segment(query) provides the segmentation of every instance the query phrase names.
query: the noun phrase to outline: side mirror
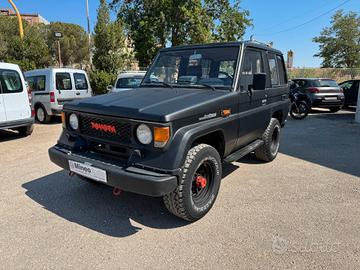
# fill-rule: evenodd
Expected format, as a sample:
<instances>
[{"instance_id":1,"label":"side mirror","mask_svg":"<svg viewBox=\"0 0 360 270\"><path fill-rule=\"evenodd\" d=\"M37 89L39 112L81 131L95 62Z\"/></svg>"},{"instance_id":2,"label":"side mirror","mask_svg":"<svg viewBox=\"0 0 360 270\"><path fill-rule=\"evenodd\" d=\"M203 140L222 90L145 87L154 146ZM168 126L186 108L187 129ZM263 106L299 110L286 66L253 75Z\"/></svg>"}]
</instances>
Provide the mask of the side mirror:
<instances>
[{"instance_id":1,"label":"side mirror","mask_svg":"<svg viewBox=\"0 0 360 270\"><path fill-rule=\"evenodd\" d=\"M264 73L257 73L253 75L253 90L265 90L266 88L266 74Z\"/></svg>"},{"instance_id":2,"label":"side mirror","mask_svg":"<svg viewBox=\"0 0 360 270\"><path fill-rule=\"evenodd\" d=\"M110 92L112 91L113 87L114 86L110 85L108 86L107 87L107 91Z\"/></svg>"}]
</instances>

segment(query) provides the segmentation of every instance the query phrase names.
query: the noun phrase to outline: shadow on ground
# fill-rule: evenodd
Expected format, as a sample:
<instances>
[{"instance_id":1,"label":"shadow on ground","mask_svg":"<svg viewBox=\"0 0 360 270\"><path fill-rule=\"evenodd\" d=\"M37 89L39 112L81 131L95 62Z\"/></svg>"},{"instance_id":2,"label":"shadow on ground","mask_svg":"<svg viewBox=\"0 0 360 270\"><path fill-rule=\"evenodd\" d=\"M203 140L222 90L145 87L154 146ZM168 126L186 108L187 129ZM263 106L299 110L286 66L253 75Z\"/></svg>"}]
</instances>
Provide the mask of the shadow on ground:
<instances>
[{"instance_id":1,"label":"shadow on ground","mask_svg":"<svg viewBox=\"0 0 360 270\"><path fill-rule=\"evenodd\" d=\"M124 192L120 196L116 197L112 195L112 188L104 185L88 183L80 180L76 177L69 177L65 171L60 171L26 183L22 186L26 191L26 195L49 211L69 221L74 222L95 231L114 237L124 237L132 235L142 229L132 224L130 220L134 221L145 226L158 229L166 229L175 228L187 225L189 223L174 216L168 212L163 203L161 198L155 198ZM223 170L225 178L239 167L232 164L225 164Z\"/></svg>"},{"instance_id":2,"label":"shadow on ground","mask_svg":"<svg viewBox=\"0 0 360 270\"><path fill-rule=\"evenodd\" d=\"M124 237L132 235L142 229L131 223L131 220L152 228L163 229L175 228L187 225L188 223L168 213L163 203L161 198L155 198L124 192L118 197L112 196L112 188L104 185L87 183L75 177L69 177L65 171L60 171L26 183L22 186L26 191L26 195L49 211L67 220L104 234L115 237Z\"/></svg>"},{"instance_id":3,"label":"shadow on ground","mask_svg":"<svg viewBox=\"0 0 360 270\"><path fill-rule=\"evenodd\" d=\"M284 154L288 155L339 171L356 176L360 176L360 125L354 123L354 111L347 111L343 110L334 114L327 111L316 111L316 114L312 114L303 120L295 120L289 119L288 123L283 130L280 152Z\"/></svg>"},{"instance_id":4,"label":"shadow on ground","mask_svg":"<svg viewBox=\"0 0 360 270\"><path fill-rule=\"evenodd\" d=\"M23 138L18 132L10 130L0 130L0 143L18 139Z\"/></svg>"}]
</instances>

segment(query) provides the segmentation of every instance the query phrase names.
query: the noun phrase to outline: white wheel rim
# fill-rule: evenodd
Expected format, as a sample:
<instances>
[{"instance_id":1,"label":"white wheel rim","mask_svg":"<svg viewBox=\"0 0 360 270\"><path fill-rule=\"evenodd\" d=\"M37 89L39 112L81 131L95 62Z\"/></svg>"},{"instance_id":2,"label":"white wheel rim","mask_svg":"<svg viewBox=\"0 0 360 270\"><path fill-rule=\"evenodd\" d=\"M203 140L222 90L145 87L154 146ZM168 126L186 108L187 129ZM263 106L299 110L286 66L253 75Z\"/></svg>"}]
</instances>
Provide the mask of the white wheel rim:
<instances>
[{"instance_id":1,"label":"white wheel rim","mask_svg":"<svg viewBox=\"0 0 360 270\"><path fill-rule=\"evenodd\" d=\"M40 122L43 122L45 117L45 114L42 108L38 108L37 113L37 117Z\"/></svg>"}]
</instances>

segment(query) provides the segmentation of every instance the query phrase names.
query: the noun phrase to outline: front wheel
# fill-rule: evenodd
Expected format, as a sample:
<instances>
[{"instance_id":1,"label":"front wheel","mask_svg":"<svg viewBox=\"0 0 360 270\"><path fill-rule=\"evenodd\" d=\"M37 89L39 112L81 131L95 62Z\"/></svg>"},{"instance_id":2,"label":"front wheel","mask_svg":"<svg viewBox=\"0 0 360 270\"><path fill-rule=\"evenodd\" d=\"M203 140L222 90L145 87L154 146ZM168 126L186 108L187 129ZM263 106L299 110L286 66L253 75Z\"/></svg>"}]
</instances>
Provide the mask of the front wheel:
<instances>
[{"instance_id":1,"label":"front wheel","mask_svg":"<svg viewBox=\"0 0 360 270\"><path fill-rule=\"evenodd\" d=\"M222 168L220 156L216 149L209 145L204 144L200 144L190 149L188 153L184 164L182 168L182 173L180 177L180 183L176 190L168 194L163 197L164 203L168 210L173 214L187 221L195 221L205 216L212 207L215 202L219 191L222 174Z\"/></svg>"},{"instance_id":2,"label":"front wheel","mask_svg":"<svg viewBox=\"0 0 360 270\"><path fill-rule=\"evenodd\" d=\"M310 109L306 102L305 101L302 101L298 102L293 102L291 106L290 113L291 117L297 120L301 120L305 118L308 114Z\"/></svg>"},{"instance_id":3,"label":"front wheel","mask_svg":"<svg viewBox=\"0 0 360 270\"><path fill-rule=\"evenodd\" d=\"M41 124L45 124L50 122L51 118L51 116L47 114L47 113L44 107L42 106L38 106L36 109L36 118Z\"/></svg>"}]
</instances>

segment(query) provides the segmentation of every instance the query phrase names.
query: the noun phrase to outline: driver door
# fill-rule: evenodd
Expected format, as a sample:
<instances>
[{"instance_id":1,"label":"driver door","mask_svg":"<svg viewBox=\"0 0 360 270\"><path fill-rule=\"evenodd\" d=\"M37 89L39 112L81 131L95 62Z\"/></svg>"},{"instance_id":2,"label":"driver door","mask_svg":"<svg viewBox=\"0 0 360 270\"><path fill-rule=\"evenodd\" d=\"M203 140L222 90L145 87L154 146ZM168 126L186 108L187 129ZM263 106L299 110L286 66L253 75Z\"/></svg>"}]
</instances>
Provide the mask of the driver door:
<instances>
[{"instance_id":1,"label":"driver door","mask_svg":"<svg viewBox=\"0 0 360 270\"><path fill-rule=\"evenodd\" d=\"M239 117L238 122L239 128L237 144L236 143L238 149L253 141L261 137L268 124L269 118L266 107L267 101L267 89L263 90L252 90L254 74L259 73L266 73L266 68L264 56L265 54L261 50L253 48L246 48L240 73L238 94L239 102Z\"/></svg>"}]
</instances>

